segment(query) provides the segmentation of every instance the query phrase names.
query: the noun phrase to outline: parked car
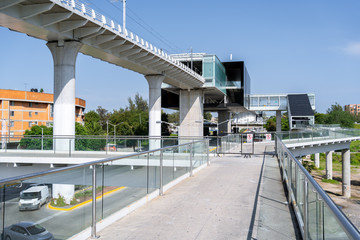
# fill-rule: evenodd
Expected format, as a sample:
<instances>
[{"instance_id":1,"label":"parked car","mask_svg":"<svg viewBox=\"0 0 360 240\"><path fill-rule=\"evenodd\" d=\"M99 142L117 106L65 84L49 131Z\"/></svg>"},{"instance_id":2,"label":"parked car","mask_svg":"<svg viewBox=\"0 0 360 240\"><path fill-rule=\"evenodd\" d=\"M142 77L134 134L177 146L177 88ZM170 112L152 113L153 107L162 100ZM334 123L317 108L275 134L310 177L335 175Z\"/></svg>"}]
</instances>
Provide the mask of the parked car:
<instances>
[{"instance_id":1,"label":"parked car","mask_svg":"<svg viewBox=\"0 0 360 240\"><path fill-rule=\"evenodd\" d=\"M20 193L19 208L19 210L30 210L39 209L42 205L46 203L50 200L50 196L48 187L46 186L34 186L25 190Z\"/></svg>"},{"instance_id":2,"label":"parked car","mask_svg":"<svg viewBox=\"0 0 360 240\"><path fill-rule=\"evenodd\" d=\"M16 224L14 224L8 227L4 228L4 234L5 240L52 240L54 239L53 235L40 225L32 222L27 222L23 221L25 222L20 222Z\"/></svg>"}]
</instances>

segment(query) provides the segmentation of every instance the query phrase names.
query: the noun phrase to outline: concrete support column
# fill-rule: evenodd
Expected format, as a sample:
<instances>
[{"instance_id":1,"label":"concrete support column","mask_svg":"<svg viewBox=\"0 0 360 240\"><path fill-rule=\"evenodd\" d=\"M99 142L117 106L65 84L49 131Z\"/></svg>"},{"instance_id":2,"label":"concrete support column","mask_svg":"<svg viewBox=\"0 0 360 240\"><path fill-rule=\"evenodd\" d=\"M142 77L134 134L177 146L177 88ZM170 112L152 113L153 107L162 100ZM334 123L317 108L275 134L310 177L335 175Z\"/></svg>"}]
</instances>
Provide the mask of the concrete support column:
<instances>
[{"instance_id":1,"label":"concrete support column","mask_svg":"<svg viewBox=\"0 0 360 240\"><path fill-rule=\"evenodd\" d=\"M347 198L350 198L351 196L351 183L350 164L350 149L345 149L343 150L342 151L342 195Z\"/></svg>"},{"instance_id":2,"label":"concrete support column","mask_svg":"<svg viewBox=\"0 0 360 240\"><path fill-rule=\"evenodd\" d=\"M229 111L218 111L218 136L221 136L226 135L226 134L231 132L231 128L230 113Z\"/></svg>"},{"instance_id":3,"label":"concrete support column","mask_svg":"<svg viewBox=\"0 0 360 240\"><path fill-rule=\"evenodd\" d=\"M315 167L318 168L320 167L320 153L315 153L314 155L315 163Z\"/></svg>"},{"instance_id":4,"label":"concrete support column","mask_svg":"<svg viewBox=\"0 0 360 240\"><path fill-rule=\"evenodd\" d=\"M190 90L192 91L184 90L180 90L180 122L179 137L202 137L203 135L203 90Z\"/></svg>"},{"instance_id":5,"label":"concrete support column","mask_svg":"<svg viewBox=\"0 0 360 240\"><path fill-rule=\"evenodd\" d=\"M68 151L74 149L74 138L71 142L69 139L75 137L75 65L78 52L82 45L80 42L73 41L69 42L48 42L47 45L52 54L54 63L54 109L53 132L54 136L63 136L68 139L58 139L54 140L54 147L56 151Z\"/></svg>"},{"instance_id":6,"label":"concrete support column","mask_svg":"<svg viewBox=\"0 0 360 240\"><path fill-rule=\"evenodd\" d=\"M71 184L53 184L52 187L52 194L53 198L57 198L60 196L64 197L66 203L69 204L70 204L71 199L74 197L75 191L75 186Z\"/></svg>"},{"instance_id":7,"label":"concrete support column","mask_svg":"<svg viewBox=\"0 0 360 240\"><path fill-rule=\"evenodd\" d=\"M332 157L333 151L328 151L330 152L326 152L326 177L327 179L331 179L333 178L332 171Z\"/></svg>"},{"instance_id":8,"label":"concrete support column","mask_svg":"<svg viewBox=\"0 0 360 240\"><path fill-rule=\"evenodd\" d=\"M281 131L281 119L282 117L281 110L277 110L276 113L276 130L277 132Z\"/></svg>"},{"instance_id":9,"label":"concrete support column","mask_svg":"<svg viewBox=\"0 0 360 240\"><path fill-rule=\"evenodd\" d=\"M146 75L145 78L147 79L149 86L149 135L150 139L149 144L149 150L156 149L161 147L161 85L165 77L166 76L160 75Z\"/></svg>"}]
</instances>

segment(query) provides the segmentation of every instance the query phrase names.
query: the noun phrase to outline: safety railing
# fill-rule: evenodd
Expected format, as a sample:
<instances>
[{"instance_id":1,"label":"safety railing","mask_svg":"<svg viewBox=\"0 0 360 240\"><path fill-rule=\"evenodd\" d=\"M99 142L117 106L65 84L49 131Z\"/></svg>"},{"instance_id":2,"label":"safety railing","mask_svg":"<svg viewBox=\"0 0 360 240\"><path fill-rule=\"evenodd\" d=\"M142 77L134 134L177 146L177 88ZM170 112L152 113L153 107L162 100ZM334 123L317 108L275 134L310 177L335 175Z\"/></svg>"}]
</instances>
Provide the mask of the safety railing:
<instances>
[{"instance_id":1,"label":"safety railing","mask_svg":"<svg viewBox=\"0 0 360 240\"><path fill-rule=\"evenodd\" d=\"M209 163L208 140L202 140L154 150L122 156L118 156L63 168L55 168L48 171L0 180L0 232L3 239L15 239L16 229L15 224L26 221L33 225L40 224L57 239L67 239L81 232L87 237L96 237L96 227L102 225L102 220L111 216L112 219L118 218L134 206L162 194L167 189L172 186L175 182L192 175L194 170Z\"/></svg>"},{"instance_id":2,"label":"safety railing","mask_svg":"<svg viewBox=\"0 0 360 240\"><path fill-rule=\"evenodd\" d=\"M65 154L68 156L73 156L78 153L83 154L92 152L102 154L107 154L141 152L146 151L150 149L150 142L158 148L196 141L205 139L202 137L189 137L167 136L160 137L138 136L112 136L97 135L91 136L87 135L65 136L40 135L32 136L17 135L12 136L4 135L0 137L0 152L26 152L32 150L40 151L47 154ZM219 143L216 136L208 136L205 138L209 139L209 151L215 152Z\"/></svg>"},{"instance_id":3,"label":"safety railing","mask_svg":"<svg viewBox=\"0 0 360 240\"><path fill-rule=\"evenodd\" d=\"M244 132L246 133L235 134L231 134L221 137L220 143L221 142L218 153L226 154L227 153L239 153L248 155L259 154L263 154L263 149L258 148L261 151L257 152L255 150L255 143L263 142L264 143L269 142L269 143L275 140L275 136L274 132Z\"/></svg>"},{"instance_id":4,"label":"safety railing","mask_svg":"<svg viewBox=\"0 0 360 240\"><path fill-rule=\"evenodd\" d=\"M332 200L312 177L309 173L287 148L282 139L278 137L276 143L276 149L282 173L282 178L286 185L288 197L288 202L292 204L301 232L303 239L360 239L360 234L356 227L351 222L342 212Z\"/></svg>"},{"instance_id":5,"label":"safety railing","mask_svg":"<svg viewBox=\"0 0 360 240\"><path fill-rule=\"evenodd\" d=\"M351 138L359 138L360 134L360 129L313 129L315 130L310 130L295 132L283 132L277 133L277 135L284 143L289 144L297 143L310 142L329 140L335 140Z\"/></svg>"}]
</instances>

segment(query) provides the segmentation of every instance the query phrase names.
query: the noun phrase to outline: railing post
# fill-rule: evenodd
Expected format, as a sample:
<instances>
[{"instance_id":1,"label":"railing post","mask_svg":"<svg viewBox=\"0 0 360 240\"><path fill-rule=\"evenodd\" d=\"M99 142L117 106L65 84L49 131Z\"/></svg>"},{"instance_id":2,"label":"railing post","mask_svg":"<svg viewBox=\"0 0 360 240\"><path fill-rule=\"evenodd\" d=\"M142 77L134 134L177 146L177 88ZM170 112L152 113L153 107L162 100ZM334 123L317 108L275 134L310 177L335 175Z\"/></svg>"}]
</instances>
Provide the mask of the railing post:
<instances>
[{"instance_id":1,"label":"railing post","mask_svg":"<svg viewBox=\"0 0 360 240\"><path fill-rule=\"evenodd\" d=\"M92 217L91 234L91 238L98 238L96 235L96 165L90 165L93 167L92 176Z\"/></svg>"},{"instance_id":2,"label":"railing post","mask_svg":"<svg viewBox=\"0 0 360 240\"><path fill-rule=\"evenodd\" d=\"M190 152L189 150L190 154L190 177L194 176L193 175L193 143L192 143L188 145L190 148Z\"/></svg>"},{"instance_id":3,"label":"railing post","mask_svg":"<svg viewBox=\"0 0 360 240\"><path fill-rule=\"evenodd\" d=\"M69 157L71 157L71 139L69 139Z\"/></svg>"},{"instance_id":4,"label":"railing post","mask_svg":"<svg viewBox=\"0 0 360 240\"><path fill-rule=\"evenodd\" d=\"M6 194L5 196L6 192L6 187L7 186L3 185L3 194L2 201L1 212L2 226L1 231L2 229L2 238L0 239L5 239L4 233L3 229L4 231L5 225L5 204Z\"/></svg>"},{"instance_id":5,"label":"railing post","mask_svg":"<svg viewBox=\"0 0 360 240\"><path fill-rule=\"evenodd\" d=\"M306 240L307 240L308 236L308 183L305 176L304 181L304 221L303 219L304 225L304 232L303 239Z\"/></svg>"},{"instance_id":6,"label":"railing post","mask_svg":"<svg viewBox=\"0 0 360 240\"><path fill-rule=\"evenodd\" d=\"M147 166L146 170L147 178L146 176L147 182L147 195L149 192L149 153L147 153Z\"/></svg>"},{"instance_id":7,"label":"railing post","mask_svg":"<svg viewBox=\"0 0 360 240\"><path fill-rule=\"evenodd\" d=\"M207 166L210 166L209 151L209 138L207 138L206 141L206 145L207 159Z\"/></svg>"},{"instance_id":8,"label":"railing post","mask_svg":"<svg viewBox=\"0 0 360 240\"><path fill-rule=\"evenodd\" d=\"M163 152L164 151L160 150L160 182L159 195L162 196L163 194Z\"/></svg>"}]
</instances>

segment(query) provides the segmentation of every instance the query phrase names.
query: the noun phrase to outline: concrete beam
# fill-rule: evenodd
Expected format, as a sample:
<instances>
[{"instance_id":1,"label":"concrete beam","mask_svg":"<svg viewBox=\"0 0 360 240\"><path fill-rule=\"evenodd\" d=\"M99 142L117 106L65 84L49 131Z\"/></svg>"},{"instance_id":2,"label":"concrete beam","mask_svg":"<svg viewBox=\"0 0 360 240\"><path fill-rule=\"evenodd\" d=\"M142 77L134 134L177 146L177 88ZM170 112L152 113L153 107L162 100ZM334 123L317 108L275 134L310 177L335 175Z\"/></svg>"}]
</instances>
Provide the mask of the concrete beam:
<instances>
[{"instance_id":1,"label":"concrete beam","mask_svg":"<svg viewBox=\"0 0 360 240\"><path fill-rule=\"evenodd\" d=\"M344 149L349 148L350 144L350 142L329 142L322 144L309 144L305 142L304 143L294 144L285 144L294 155L295 157L299 156L303 156L311 154L313 154L321 152L326 152ZM310 139L309 142L311 142ZM296 147L293 146L297 145L296 146Z\"/></svg>"},{"instance_id":2,"label":"concrete beam","mask_svg":"<svg viewBox=\"0 0 360 240\"><path fill-rule=\"evenodd\" d=\"M161 75L146 75L145 78L147 79L149 86L149 138L153 138L149 143L149 148L150 150L160 148L161 144L160 145L161 131L161 85L166 76Z\"/></svg>"},{"instance_id":3,"label":"concrete beam","mask_svg":"<svg viewBox=\"0 0 360 240\"><path fill-rule=\"evenodd\" d=\"M350 149L345 149L343 150L342 151L342 195L347 198L350 198L351 196L351 171L350 164Z\"/></svg>"},{"instance_id":4,"label":"concrete beam","mask_svg":"<svg viewBox=\"0 0 360 240\"><path fill-rule=\"evenodd\" d=\"M180 90L180 124L179 135L180 137L199 136L203 136L203 90Z\"/></svg>"},{"instance_id":5,"label":"concrete beam","mask_svg":"<svg viewBox=\"0 0 360 240\"><path fill-rule=\"evenodd\" d=\"M60 47L58 42L49 42L47 45L51 52L53 57L54 65L54 123L53 132L54 136L75 136L75 66L77 55L82 45L80 42L70 41L72 42L65 42ZM74 142L73 140L70 146L68 139L56 139L56 142L54 139L54 148L58 151L69 151L69 146L73 151L74 147Z\"/></svg>"}]
</instances>

